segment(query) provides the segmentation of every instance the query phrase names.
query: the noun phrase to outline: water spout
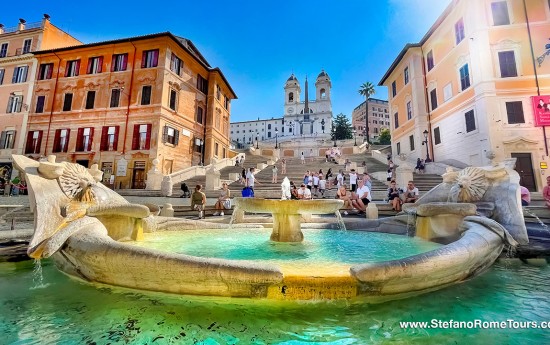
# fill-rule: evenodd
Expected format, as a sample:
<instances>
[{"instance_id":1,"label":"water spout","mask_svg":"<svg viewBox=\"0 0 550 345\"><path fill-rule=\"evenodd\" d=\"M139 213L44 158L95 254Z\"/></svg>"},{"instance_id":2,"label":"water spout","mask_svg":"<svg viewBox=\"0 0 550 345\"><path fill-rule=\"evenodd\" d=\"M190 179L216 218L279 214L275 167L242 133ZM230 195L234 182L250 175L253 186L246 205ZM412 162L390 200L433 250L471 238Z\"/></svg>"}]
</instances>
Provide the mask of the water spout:
<instances>
[{"instance_id":1,"label":"water spout","mask_svg":"<svg viewBox=\"0 0 550 345\"><path fill-rule=\"evenodd\" d=\"M335 212L336 219L337 217L337 222L336 227L337 225L338 230L345 231L347 230L344 222L340 212L341 211L337 210Z\"/></svg>"}]
</instances>

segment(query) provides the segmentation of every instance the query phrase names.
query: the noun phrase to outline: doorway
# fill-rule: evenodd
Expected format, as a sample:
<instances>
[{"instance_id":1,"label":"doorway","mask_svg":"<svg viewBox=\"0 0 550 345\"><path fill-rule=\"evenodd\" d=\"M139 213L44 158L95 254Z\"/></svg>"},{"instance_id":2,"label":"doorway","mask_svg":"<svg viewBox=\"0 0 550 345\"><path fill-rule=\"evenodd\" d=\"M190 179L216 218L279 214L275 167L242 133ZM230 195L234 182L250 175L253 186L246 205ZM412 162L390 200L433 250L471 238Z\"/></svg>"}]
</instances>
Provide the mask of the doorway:
<instances>
[{"instance_id":1,"label":"doorway","mask_svg":"<svg viewBox=\"0 0 550 345\"><path fill-rule=\"evenodd\" d=\"M145 161L135 161L134 163L134 167L132 177L132 189L144 189L145 187Z\"/></svg>"},{"instance_id":2,"label":"doorway","mask_svg":"<svg viewBox=\"0 0 550 345\"><path fill-rule=\"evenodd\" d=\"M76 164L82 165L83 166L87 168L89 168L89 160L76 160Z\"/></svg>"},{"instance_id":3,"label":"doorway","mask_svg":"<svg viewBox=\"0 0 550 345\"><path fill-rule=\"evenodd\" d=\"M530 191L534 192L537 190L536 185L532 162L532 158L530 153L511 153L511 158L516 158L516 162L515 169L518 173L521 179L521 185L525 187Z\"/></svg>"}]
</instances>

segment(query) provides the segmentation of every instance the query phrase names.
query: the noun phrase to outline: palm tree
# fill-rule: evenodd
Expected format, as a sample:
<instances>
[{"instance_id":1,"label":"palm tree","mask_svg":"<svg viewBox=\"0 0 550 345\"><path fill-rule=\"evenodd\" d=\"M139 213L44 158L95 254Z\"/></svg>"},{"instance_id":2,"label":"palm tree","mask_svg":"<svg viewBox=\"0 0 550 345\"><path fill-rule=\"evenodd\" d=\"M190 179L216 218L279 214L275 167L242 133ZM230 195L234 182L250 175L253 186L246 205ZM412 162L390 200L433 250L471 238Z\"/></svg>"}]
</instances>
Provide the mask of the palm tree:
<instances>
[{"instance_id":1,"label":"palm tree","mask_svg":"<svg viewBox=\"0 0 550 345\"><path fill-rule=\"evenodd\" d=\"M366 101L365 103L366 117L365 122L366 120L365 136L367 143L370 144L369 137L369 131L368 110L368 100L371 96L375 94L375 92L374 85L370 82L366 82L361 85L359 91L358 89L359 94L365 97Z\"/></svg>"}]
</instances>

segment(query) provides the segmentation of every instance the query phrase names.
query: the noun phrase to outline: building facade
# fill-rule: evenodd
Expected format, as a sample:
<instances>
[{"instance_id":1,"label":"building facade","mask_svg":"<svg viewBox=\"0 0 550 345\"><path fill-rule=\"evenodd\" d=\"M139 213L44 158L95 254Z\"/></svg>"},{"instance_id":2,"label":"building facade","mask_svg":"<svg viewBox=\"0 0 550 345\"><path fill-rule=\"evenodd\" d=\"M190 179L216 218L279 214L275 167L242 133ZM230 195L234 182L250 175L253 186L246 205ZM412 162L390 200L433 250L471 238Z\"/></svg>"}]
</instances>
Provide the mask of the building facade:
<instances>
[{"instance_id":1,"label":"building facade","mask_svg":"<svg viewBox=\"0 0 550 345\"><path fill-rule=\"evenodd\" d=\"M390 124L389 113L389 108L388 101L372 98L368 98L368 104L362 102L359 106L355 107L352 113L352 125L358 137L361 138L365 141L366 131L366 117L368 114L369 132L369 138L371 142L377 142L381 129L389 129Z\"/></svg>"},{"instance_id":2,"label":"building facade","mask_svg":"<svg viewBox=\"0 0 550 345\"><path fill-rule=\"evenodd\" d=\"M237 97L219 68L212 68L190 40L167 33L162 33L37 52L37 68L24 153L37 159L54 153L60 161L76 162L88 167L95 162L104 173L104 184L119 188L145 188L146 173L152 166L154 158L159 160L158 169L165 175L191 166L209 162L211 158L227 158L229 151L229 125L231 100Z\"/></svg>"},{"instance_id":3,"label":"building facade","mask_svg":"<svg viewBox=\"0 0 550 345\"><path fill-rule=\"evenodd\" d=\"M48 15L44 15L43 21L33 23L28 23L21 18L16 27L5 27L0 24L0 177L5 174L10 175L12 170L12 154L22 154L24 149L28 116L30 108L30 100L33 90L37 61L33 53L40 49L48 49L60 47L78 45L82 43L53 25Z\"/></svg>"},{"instance_id":4,"label":"building facade","mask_svg":"<svg viewBox=\"0 0 550 345\"><path fill-rule=\"evenodd\" d=\"M550 51L548 36L550 29L550 3L545 0L453 0L419 43L406 45L378 84L388 86L393 153L406 153L412 161L419 157L445 162L453 160L469 165L486 165L509 158L517 158L516 169L521 177L523 185L533 191L542 189L547 172L544 167L548 162L548 142L545 128L536 125L537 110L533 103L533 96L550 94L550 59L543 60Z\"/></svg>"},{"instance_id":5,"label":"building facade","mask_svg":"<svg viewBox=\"0 0 550 345\"><path fill-rule=\"evenodd\" d=\"M329 75L323 70L318 76L315 83L315 100L309 100L309 85L306 77L304 88L304 101L301 100L302 88L294 73L289 77L284 86L285 97L284 104L284 113L282 117L260 120L237 122L231 123L231 141L238 146L254 144L257 135L259 141L270 140L277 138L283 141L299 138L326 138L330 136L332 117L331 91L332 85Z\"/></svg>"}]
</instances>

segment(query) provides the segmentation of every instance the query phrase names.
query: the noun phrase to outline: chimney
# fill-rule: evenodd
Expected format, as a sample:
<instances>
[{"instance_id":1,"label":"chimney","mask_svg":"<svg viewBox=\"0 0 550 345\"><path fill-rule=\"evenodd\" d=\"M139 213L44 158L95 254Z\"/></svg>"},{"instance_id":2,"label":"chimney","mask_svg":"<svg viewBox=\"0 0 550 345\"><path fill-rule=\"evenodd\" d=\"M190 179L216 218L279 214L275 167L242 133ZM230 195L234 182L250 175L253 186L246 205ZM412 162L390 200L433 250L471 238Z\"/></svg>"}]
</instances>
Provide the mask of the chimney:
<instances>
[{"instance_id":1,"label":"chimney","mask_svg":"<svg viewBox=\"0 0 550 345\"><path fill-rule=\"evenodd\" d=\"M4 32L4 25L2 24L0 24L0 34L3 34Z\"/></svg>"},{"instance_id":2,"label":"chimney","mask_svg":"<svg viewBox=\"0 0 550 345\"><path fill-rule=\"evenodd\" d=\"M48 14L43 14L42 27L44 27L46 23L46 22L50 22L50 15Z\"/></svg>"},{"instance_id":3,"label":"chimney","mask_svg":"<svg viewBox=\"0 0 550 345\"><path fill-rule=\"evenodd\" d=\"M25 29L25 25L26 21L20 17L19 22L17 26L17 31L23 31Z\"/></svg>"}]
</instances>

